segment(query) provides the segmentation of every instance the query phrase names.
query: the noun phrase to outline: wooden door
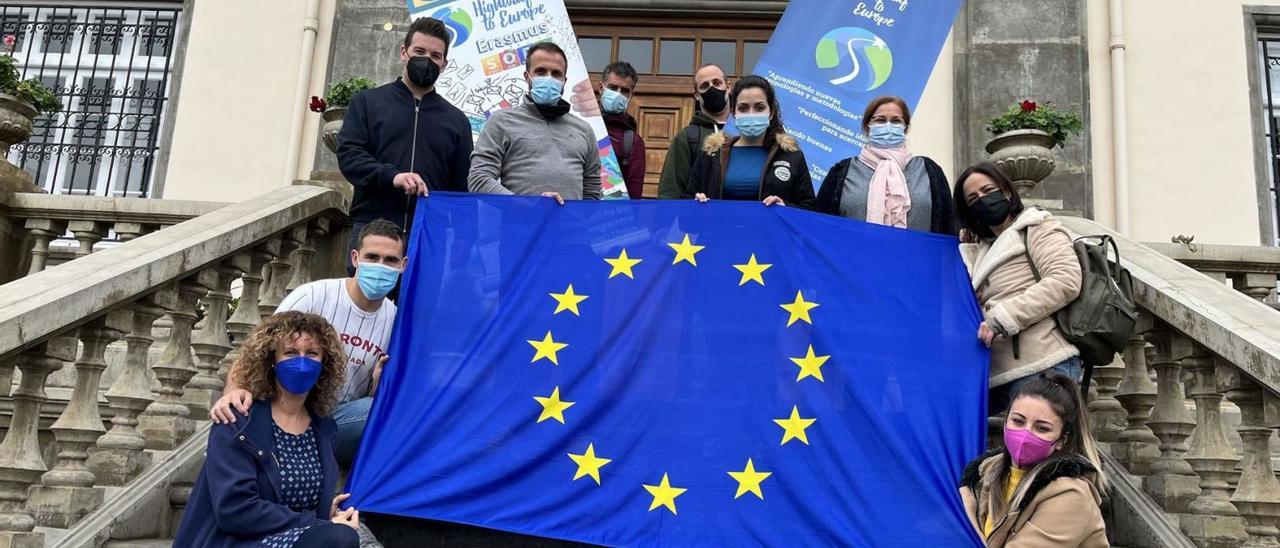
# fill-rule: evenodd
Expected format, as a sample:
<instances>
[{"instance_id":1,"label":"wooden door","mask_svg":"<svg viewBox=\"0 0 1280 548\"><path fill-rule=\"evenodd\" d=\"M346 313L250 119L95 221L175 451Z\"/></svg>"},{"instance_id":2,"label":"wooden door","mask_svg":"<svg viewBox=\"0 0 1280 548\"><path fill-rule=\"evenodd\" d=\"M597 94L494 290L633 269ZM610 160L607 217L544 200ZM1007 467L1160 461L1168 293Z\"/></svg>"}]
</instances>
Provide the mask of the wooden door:
<instances>
[{"instance_id":1,"label":"wooden door","mask_svg":"<svg viewBox=\"0 0 1280 548\"><path fill-rule=\"evenodd\" d=\"M750 73L778 21L772 18L711 18L632 15L609 15L571 10L570 14L587 69L598 89L602 69L609 63L620 59L630 62L639 74L639 81L628 111L636 119L646 147L645 199L656 197L658 182L671 140L689 123L694 111L693 90L693 75L698 67L711 62L722 66L730 79Z\"/></svg>"},{"instance_id":2,"label":"wooden door","mask_svg":"<svg viewBox=\"0 0 1280 548\"><path fill-rule=\"evenodd\" d=\"M644 139L646 150L646 165L644 197L652 198L657 196L659 180L671 141L688 123L694 111L692 99L668 95L638 94L632 99L632 106L629 110L637 120L639 134Z\"/></svg>"}]
</instances>

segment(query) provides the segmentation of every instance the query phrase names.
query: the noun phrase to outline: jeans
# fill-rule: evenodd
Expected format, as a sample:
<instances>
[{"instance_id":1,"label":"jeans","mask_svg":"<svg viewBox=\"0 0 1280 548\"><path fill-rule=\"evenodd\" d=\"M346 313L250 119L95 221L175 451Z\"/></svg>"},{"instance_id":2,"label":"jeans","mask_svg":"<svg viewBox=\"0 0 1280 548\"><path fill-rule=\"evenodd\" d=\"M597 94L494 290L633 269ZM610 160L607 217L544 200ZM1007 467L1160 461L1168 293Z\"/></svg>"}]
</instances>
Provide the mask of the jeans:
<instances>
[{"instance_id":1,"label":"jeans","mask_svg":"<svg viewBox=\"0 0 1280 548\"><path fill-rule=\"evenodd\" d=\"M335 411L333 416L337 424L338 434L338 441L336 449L336 455L339 465L345 467L350 466L358 449L372 404L373 397L366 397L340 404Z\"/></svg>"},{"instance_id":2,"label":"jeans","mask_svg":"<svg viewBox=\"0 0 1280 548\"><path fill-rule=\"evenodd\" d=\"M988 413L994 415L1006 411L1018 389L1024 385L1037 379L1040 373L1018 379L989 391L989 400ZM1077 383L1081 383L1083 372L1083 361L1078 357L1072 357L1055 365L1042 373L1059 373L1067 376Z\"/></svg>"}]
</instances>

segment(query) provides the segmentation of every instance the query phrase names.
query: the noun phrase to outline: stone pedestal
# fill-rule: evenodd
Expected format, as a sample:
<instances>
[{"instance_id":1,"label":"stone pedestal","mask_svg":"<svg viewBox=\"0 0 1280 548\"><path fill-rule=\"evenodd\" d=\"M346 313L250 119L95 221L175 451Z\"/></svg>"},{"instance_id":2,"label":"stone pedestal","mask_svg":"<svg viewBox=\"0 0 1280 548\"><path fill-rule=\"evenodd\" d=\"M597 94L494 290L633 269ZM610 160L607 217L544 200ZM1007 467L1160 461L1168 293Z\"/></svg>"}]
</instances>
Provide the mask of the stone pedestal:
<instances>
[{"instance_id":1,"label":"stone pedestal","mask_svg":"<svg viewBox=\"0 0 1280 548\"><path fill-rule=\"evenodd\" d=\"M91 487L53 486L33 485L29 492L27 507L39 524L49 527L69 528L102 505L104 497L103 489Z\"/></svg>"},{"instance_id":2,"label":"stone pedestal","mask_svg":"<svg viewBox=\"0 0 1280 548\"><path fill-rule=\"evenodd\" d=\"M1178 514L1176 517L1183 532L1200 548L1235 548L1240 546L1246 536L1244 519L1232 516Z\"/></svg>"}]
</instances>

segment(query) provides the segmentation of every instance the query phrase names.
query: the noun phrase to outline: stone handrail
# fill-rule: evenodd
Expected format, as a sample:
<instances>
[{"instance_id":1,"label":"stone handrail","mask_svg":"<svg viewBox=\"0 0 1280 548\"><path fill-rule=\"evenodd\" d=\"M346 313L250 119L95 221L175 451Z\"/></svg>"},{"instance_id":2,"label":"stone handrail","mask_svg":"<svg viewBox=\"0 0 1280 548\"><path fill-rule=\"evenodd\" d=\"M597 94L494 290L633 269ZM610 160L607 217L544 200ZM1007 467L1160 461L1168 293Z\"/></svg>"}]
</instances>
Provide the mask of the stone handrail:
<instances>
[{"instance_id":1,"label":"stone handrail","mask_svg":"<svg viewBox=\"0 0 1280 548\"><path fill-rule=\"evenodd\" d=\"M1249 246L1159 243L1148 243L1148 247L1212 277L1224 283L1228 281L1238 290L1258 300L1269 299L1275 292L1280 271L1280 248L1268 246ZM1280 303L1272 300L1270 306L1280 308Z\"/></svg>"},{"instance_id":2,"label":"stone handrail","mask_svg":"<svg viewBox=\"0 0 1280 548\"><path fill-rule=\"evenodd\" d=\"M12 393L14 411L0 448L0 546L41 545L44 536L35 526L68 528L103 504L104 486L122 486L134 480L151 465L151 450L175 450L196 431L194 418L205 416L245 335L294 288L316 277L332 275L331 252L346 245L342 230L350 197L328 187L295 185L198 215L194 218L106 249L87 247L84 256L0 286L0 387L9 387L15 366L22 378ZM74 362L75 385L69 402L51 428L57 445L56 464L47 470L37 432L49 374ZM98 403L106 346L121 339L127 344L123 361L105 394L111 416L110 429L105 428ZM150 360L154 325L164 315L171 325L162 354ZM232 314L230 287L235 279L243 281L240 299ZM24 198L19 202L50 205L67 197ZM198 213L204 205L187 203L188 213ZM118 212L122 217L140 212Z\"/></svg>"},{"instance_id":3,"label":"stone handrail","mask_svg":"<svg viewBox=\"0 0 1280 548\"><path fill-rule=\"evenodd\" d=\"M1117 241L1123 264L1133 276L1135 299L1139 308L1138 328L1122 356L1109 366L1096 368L1097 397L1088 405L1095 422L1095 435L1141 487L1197 546L1277 545L1280 510L1280 485L1272 465L1270 439L1280 422L1280 320L1272 308L1148 246L1127 240L1108 229L1086 219L1063 217L1062 222L1077 235L1109 234ZM1244 445L1242 454L1229 445L1222 417L1222 401L1224 397L1241 409L1237 431Z\"/></svg>"}]
</instances>

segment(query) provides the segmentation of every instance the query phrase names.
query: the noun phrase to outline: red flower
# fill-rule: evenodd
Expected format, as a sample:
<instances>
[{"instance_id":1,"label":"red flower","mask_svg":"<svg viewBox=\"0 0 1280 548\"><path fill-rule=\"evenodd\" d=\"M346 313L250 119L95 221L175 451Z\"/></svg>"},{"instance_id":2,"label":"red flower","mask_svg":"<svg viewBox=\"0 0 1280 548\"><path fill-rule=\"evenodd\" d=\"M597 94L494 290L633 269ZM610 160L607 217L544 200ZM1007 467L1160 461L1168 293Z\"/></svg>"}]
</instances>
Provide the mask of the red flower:
<instances>
[{"instance_id":1,"label":"red flower","mask_svg":"<svg viewBox=\"0 0 1280 548\"><path fill-rule=\"evenodd\" d=\"M1029 100L1024 100L1020 105L1022 112L1034 112L1038 107L1036 103Z\"/></svg>"},{"instance_id":2,"label":"red flower","mask_svg":"<svg viewBox=\"0 0 1280 548\"><path fill-rule=\"evenodd\" d=\"M311 96L309 107L311 111L316 112L322 112L326 110L327 106L326 102L322 99L317 96Z\"/></svg>"},{"instance_id":3,"label":"red flower","mask_svg":"<svg viewBox=\"0 0 1280 548\"><path fill-rule=\"evenodd\" d=\"M16 42L16 36L12 34L6 34L3 39L3 44L11 50L15 46Z\"/></svg>"}]
</instances>

